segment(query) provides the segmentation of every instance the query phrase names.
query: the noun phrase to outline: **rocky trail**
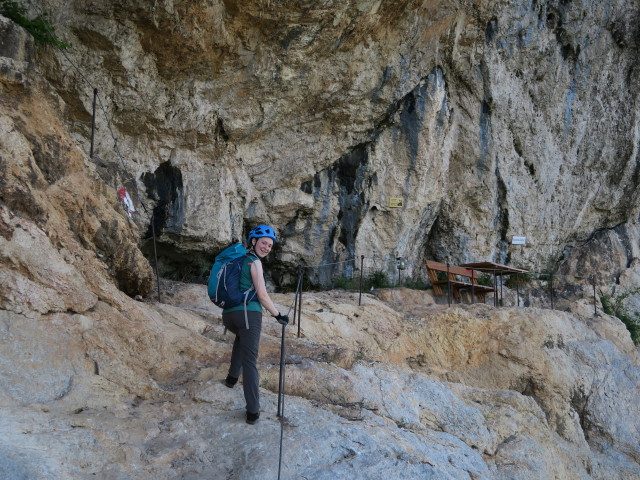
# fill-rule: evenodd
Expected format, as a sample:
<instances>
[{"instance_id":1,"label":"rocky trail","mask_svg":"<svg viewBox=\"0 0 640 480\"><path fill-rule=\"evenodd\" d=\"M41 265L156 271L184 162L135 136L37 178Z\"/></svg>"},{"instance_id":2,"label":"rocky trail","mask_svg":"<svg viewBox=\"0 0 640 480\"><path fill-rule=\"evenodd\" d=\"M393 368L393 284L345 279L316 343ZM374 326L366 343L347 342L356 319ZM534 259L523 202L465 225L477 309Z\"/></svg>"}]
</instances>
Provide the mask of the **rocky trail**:
<instances>
[{"instance_id":1,"label":"rocky trail","mask_svg":"<svg viewBox=\"0 0 640 480\"><path fill-rule=\"evenodd\" d=\"M485 305L445 307L436 305L425 291L390 290L364 296L362 307L357 305L357 293L334 291L305 294L300 339L294 326L287 327L286 386L282 478L360 478L365 479L444 478L512 479L582 479L640 479L637 394L640 377L637 353L621 323L612 317L581 318L573 314L548 310L496 308ZM277 478L280 424L276 416L279 363L279 324L265 320L260 356L262 417L256 426L245 425L242 388L228 389L223 384L233 335L223 335L219 310L207 300L204 286L163 281L164 303L125 301L132 316L126 321L107 308L84 319L68 314L33 320L3 314L2 358L11 363L12 384L4 383L0 471L4 478L185 478L256 479ZM285 310L294 295L275 294L276 301ZM389 298L404 305L404 313L395 308Z\"/></svg>"}]
</instances>

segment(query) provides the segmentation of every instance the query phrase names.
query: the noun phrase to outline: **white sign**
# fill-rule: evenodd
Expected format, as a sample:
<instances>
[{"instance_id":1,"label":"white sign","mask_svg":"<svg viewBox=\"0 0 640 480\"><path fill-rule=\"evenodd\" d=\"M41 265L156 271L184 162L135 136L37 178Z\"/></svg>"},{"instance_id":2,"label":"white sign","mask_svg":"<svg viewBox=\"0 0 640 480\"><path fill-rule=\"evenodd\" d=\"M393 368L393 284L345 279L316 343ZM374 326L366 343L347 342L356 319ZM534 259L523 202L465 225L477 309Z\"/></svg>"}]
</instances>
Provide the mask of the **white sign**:
<instances>
[{"instance_id":1,"label":"white sign","mask_svg":"<svg viewBox=\"0 0 640 480\"><path fill-rule=\"evenodd\" d=\"M512 239L512 244L515 245L526 245L526 237L524 236L513 236Z\"/></svg>"}]
</instances>

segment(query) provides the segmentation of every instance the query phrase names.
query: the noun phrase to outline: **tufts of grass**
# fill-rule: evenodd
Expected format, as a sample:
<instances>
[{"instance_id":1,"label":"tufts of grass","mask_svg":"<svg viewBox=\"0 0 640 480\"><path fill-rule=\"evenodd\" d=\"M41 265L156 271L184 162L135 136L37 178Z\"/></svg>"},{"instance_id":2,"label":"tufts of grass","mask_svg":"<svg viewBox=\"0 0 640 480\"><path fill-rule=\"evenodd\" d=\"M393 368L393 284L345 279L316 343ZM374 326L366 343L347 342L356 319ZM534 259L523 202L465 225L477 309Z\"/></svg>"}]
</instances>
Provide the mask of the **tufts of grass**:
<instances>
[{"instance_id":1,"label":"tufts of grass","mask_svg":"<svg viewBox=\"0 0 640 480\"><path fill-rule=\"evenodd\" d=\"M631 313L624 303L625 299L632 295L639 293L639 290L631 290L615 295L609 295L601 292L600 299L603 307L604 313L617 317L623 322L629 331L632 339L635 345L640 344L640 314L637 312Z\"/></svg>"}]
</instances>

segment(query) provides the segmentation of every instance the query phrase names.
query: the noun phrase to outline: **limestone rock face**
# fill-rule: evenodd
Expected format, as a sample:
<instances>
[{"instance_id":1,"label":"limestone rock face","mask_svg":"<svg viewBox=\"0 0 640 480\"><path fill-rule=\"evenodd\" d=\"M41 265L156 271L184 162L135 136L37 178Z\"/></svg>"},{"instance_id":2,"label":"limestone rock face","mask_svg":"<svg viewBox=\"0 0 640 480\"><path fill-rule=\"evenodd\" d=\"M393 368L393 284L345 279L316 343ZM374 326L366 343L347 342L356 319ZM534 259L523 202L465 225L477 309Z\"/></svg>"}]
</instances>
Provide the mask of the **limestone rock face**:
<instances>
[{"instance_id":1,"label":"limestone rock face","mask_svg":"<svg viewBox=\"0 0 640 480\"><path fill-rule=\"evenodd\" d=\"M250 225L263 221L275 225L282 238L275 255L286 265L332 263L366 257L367 269L393 275L397 255L408 259L408 276L420 273L423 258L512 262L540 270L558 266L568 255L584 255L582 246L604 229L627 229L629 243L638 245L638 150L640 123L638 111L640 6L636 0L569 2L550 0L534 3L352 0L312 3L295 1L235 0L148 3L130 0L111 6L75 1L45 0L37 5L51 17L59 35L74 46L63 54L50 48L38 50L39 69L51 80L65 102L66 117L78 141L88 149L93 86L100 90L96 145L105 177L116 186L134 177L137 190L130 184L138 210L143 203L153 210L163 273L203 275L214 251L245 234ZM326 284L336 273L352 275L352 265L313 272L313 281ZM512 235L527 236L528 247L517 250L509 245ZM148 231L149 216L137 216L138 225ZM611 252L599 248L594 256L604 260ZM286 268L275 275L276 281L287 281Z\"/></svg>"},{"instance_id":2,"label":"limestone rock face","mask_svg":"<svg viewBox=\"0 0 640 480\"><path fill-rule=\"evenodd\" d=\"M25 47L14 52L15 58L3 57L0 109L0 152L2 156L0 184L0 210L2 257L2 296L5 307L17 313L62 311L84 312L93 306L106 286L101 284L108 277L123 291L132 295L147 293L151 285L151 268L137 246L139 232L123 215L124 211L117 203L115 191L106 186L64 126L60 113L61 100L46 81L29 67L28 54L34 45L24 37ZM0 17L9 39L21 38L19 33L11 34L17 27L7 19Z\"/></svg>"}]
</instances>

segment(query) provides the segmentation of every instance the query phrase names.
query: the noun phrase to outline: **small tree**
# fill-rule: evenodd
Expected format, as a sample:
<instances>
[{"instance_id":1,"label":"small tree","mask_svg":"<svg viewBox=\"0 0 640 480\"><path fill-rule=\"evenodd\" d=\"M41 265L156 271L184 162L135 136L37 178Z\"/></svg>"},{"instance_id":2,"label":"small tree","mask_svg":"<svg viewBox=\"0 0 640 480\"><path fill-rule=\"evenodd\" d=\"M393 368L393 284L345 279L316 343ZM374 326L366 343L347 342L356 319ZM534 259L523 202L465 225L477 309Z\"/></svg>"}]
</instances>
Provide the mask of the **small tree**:
<instances>
[{"instance_id":1,"label":"small tree","mask_svg":"<svg viewBox=\"0 0 640 480\"><path fill-rule=\"evenodd\" d=\"M31 20L27 17L28 9L18 2L4 0L0 0L0 14L10 19L22 27L31 34L37 44L50 44L65 49L69 47L70 45L58 39L54 34L54 29L48 20L42 16L38 16Z\"/></svg>"}]
</instances>

